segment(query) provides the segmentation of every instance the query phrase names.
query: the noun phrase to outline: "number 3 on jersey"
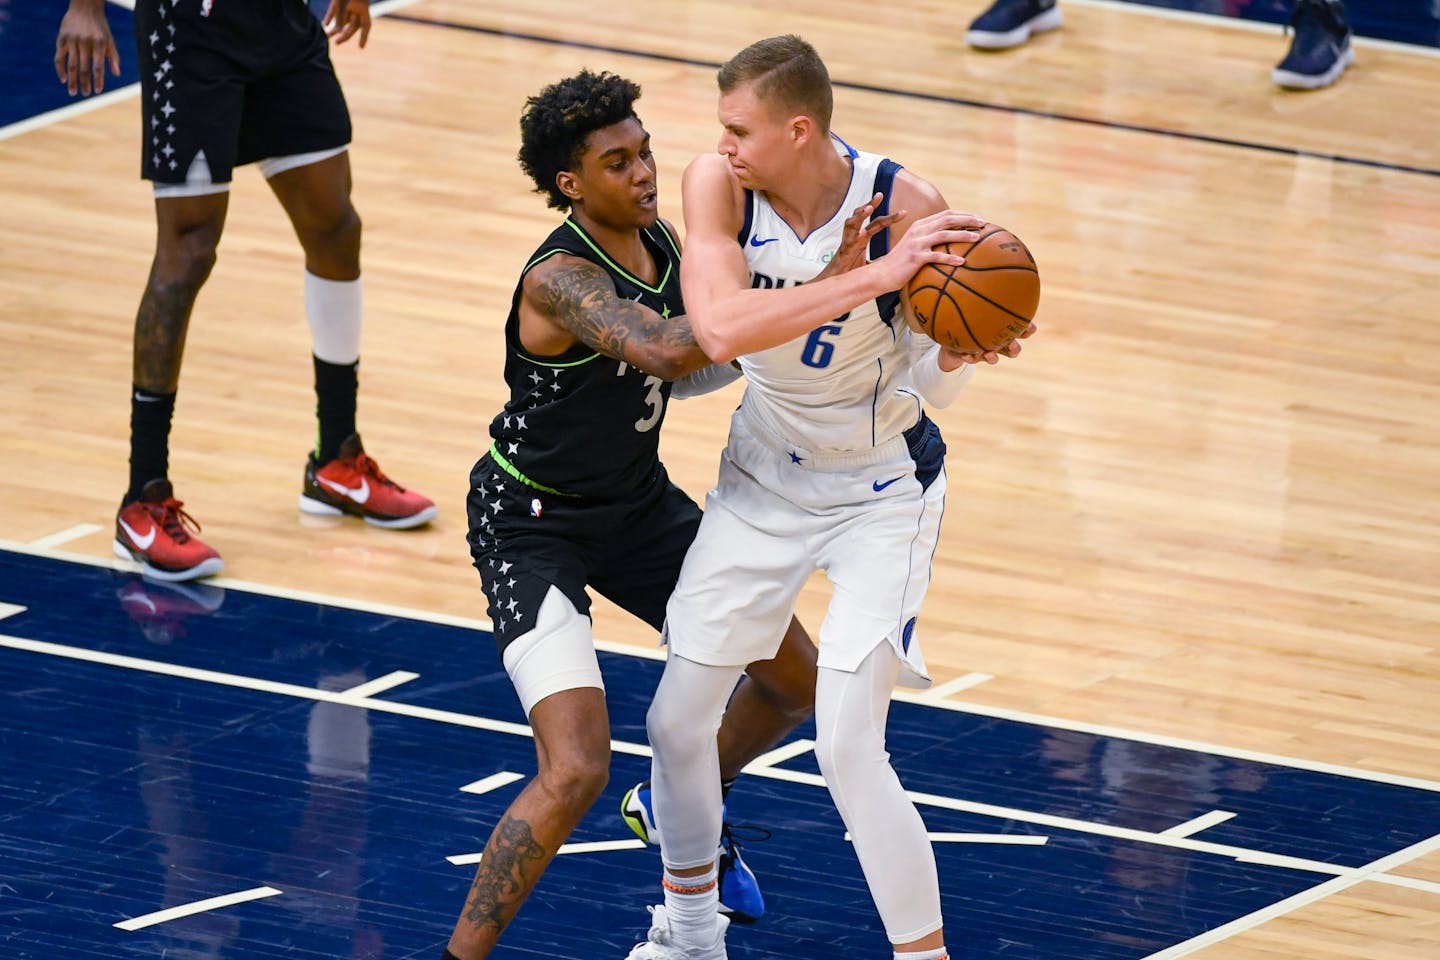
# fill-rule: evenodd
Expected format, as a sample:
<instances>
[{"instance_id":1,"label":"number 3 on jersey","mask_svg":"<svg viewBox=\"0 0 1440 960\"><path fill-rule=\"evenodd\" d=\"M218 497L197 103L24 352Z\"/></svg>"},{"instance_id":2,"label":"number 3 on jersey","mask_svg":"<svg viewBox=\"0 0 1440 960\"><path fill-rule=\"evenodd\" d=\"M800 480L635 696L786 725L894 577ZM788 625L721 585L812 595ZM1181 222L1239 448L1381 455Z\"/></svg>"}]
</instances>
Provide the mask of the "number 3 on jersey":
<instances>
[{"instance_id":1,"label":"number 3 on jersey","mask_svg":"<svg viewBox=\"0 0 1440 960\"><path fill-rule=\"evenodd\" d=\"M634 423L634 429L638 432L648 432L656 427L663 413L664 405L664 397L661 391L662 380L656 376L647 375L642 385L648 390L644 400L649 408L649 412ZM628 363L621 361L617 367L617 376L624 376L630 367Z\"/></svg>"}]
</instances>

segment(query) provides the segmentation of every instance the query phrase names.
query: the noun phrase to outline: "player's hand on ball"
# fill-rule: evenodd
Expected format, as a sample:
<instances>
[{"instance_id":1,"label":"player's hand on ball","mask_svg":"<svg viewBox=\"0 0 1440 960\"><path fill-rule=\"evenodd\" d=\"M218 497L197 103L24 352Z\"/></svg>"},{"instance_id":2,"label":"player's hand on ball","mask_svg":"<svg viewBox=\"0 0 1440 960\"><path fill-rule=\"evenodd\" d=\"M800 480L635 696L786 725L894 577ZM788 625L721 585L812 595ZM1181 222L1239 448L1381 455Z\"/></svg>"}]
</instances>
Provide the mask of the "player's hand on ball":
<instances>
[{"instance_id":1,"label":"player's hand on ball","mask_svg":"<svg viewBox=\"0 0 1440 960\"><path fill-rule=\"evenodd\" d=\"M963 265L965 258L948 252L943 245L949 243L973 243L981 237L977 230L987 224L986 220L975 215L952 210L944 210L916 221L910 226L902 240L886 255L875 262L885 268L887 278L892 281L893 289L901 289L925 264L936 263L956 267Z\"/></svg>"},{"instance_id":2,"label":"player's hand on ball","mask_svg":"<svg viewBox=\"0 0 1440 960\"><path fill-rule=\"evenodd\" d=\"M1002 356L1012 358L1017 357L1021 351L1021 345L1018 341L1029 337L1036 332L1036 325L1032 322L1018 337L995 350L982 353L966 353L942 346L937 358L941 371L950 372L967 363L974 364L982 362L989 364L996 364Z\"/></svg>"}]
</instances>

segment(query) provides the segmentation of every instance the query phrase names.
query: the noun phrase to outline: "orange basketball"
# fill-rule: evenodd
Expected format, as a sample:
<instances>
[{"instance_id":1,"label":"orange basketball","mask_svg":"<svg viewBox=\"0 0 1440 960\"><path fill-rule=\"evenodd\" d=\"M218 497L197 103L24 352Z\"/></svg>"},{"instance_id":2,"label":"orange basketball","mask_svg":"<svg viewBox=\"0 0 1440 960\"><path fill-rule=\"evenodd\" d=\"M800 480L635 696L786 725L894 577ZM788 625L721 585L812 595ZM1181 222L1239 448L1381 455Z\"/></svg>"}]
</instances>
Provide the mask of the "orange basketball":
<instances>
[{"instance_id":1,"label":"orange basketball","mask_svg":"<svg viewBox=\"0 0 1440 960\"><path fill-rule=\"evenodd\" d=\"M981 238L970 244L944 244L949 251L967 259L960 267L931 263L922 267L906 285L913 311L925 333L940 344L964 352L987 352L1001 347L1025 331L1039 309L1040 285L1036 263L1025 244L1005 228L989 223L978 231Z\"/></svg>"}]
</instances>

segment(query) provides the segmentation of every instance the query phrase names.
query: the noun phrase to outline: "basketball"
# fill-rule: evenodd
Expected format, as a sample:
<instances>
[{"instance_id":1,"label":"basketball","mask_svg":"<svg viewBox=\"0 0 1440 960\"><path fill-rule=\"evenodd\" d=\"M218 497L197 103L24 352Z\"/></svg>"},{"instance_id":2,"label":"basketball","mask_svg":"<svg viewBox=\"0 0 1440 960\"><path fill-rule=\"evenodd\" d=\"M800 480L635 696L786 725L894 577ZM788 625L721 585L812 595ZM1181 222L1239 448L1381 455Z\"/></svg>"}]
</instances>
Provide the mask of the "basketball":
<instances>
[{"instance_id":1,"label":"basketball","mask_svg":"<svg viewBox=\"0 0 1440 960\"><path fill-rule=\"evenodd\" d=\"M941 345L969 353L987 352L1001 347L1024 332L1036 314L1041 293L1037 265L1025 244L1009 231L995 224L988 224L979 230L980 238L969 244L944 244L947 251L965 257L966 262L958 267L933 263L924 265L907 284L912 311L925 333Z\"/></svg>"}]
</instances>

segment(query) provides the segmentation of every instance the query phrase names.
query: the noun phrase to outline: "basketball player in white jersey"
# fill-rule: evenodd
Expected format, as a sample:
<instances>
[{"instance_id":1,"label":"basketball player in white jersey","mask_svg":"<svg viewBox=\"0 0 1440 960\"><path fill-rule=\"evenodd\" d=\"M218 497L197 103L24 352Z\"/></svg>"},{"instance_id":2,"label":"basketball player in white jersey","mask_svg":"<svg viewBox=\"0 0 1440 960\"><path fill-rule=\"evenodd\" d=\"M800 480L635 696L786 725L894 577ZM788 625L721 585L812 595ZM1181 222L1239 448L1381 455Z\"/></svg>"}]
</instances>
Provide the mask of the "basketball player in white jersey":
<instances>
[{"instance_id":1,"label":"basketball player in white jersey","mask_svg":"<svg viewBox=\"0 0 1440 960\"><path fill-rule=\"evenodd\" d=\"M724 960L726 922L716 912L716 843L721 827L721 795L714 730L746 663L772 656L804 583L816 568L826 571L835 592L820 632L815 712L817 760L848 831L897 959L940 960L945 952L935 860L924 825L890 765L883 736L894 683L929 685L916 628L945 500L944 443L923 408L950 404L978 362L1019 354L1015 341L995 353L973 356L944 349L911 328L900 290L923 263L960 261L933 248L938 242L970 242L984 220L948 209L936 188L880 156L857 151L830 133L831 86L825 66L808 42L786 35L759 41L738 54L719 70L720 150L692 161L681 184L688 246L681 270L687 312L700 347L717 363L738 357L748 382L703 518L667 608L669 658L646 723L654 751L653 800L662 835L665 904L654 908L648 940L631 951L631 960ZM872 239L869 262L838 276L816 279L840 243L846 214L869 200L877 217L894 211L901 219Z\"/></svg>"}]
</instances>

